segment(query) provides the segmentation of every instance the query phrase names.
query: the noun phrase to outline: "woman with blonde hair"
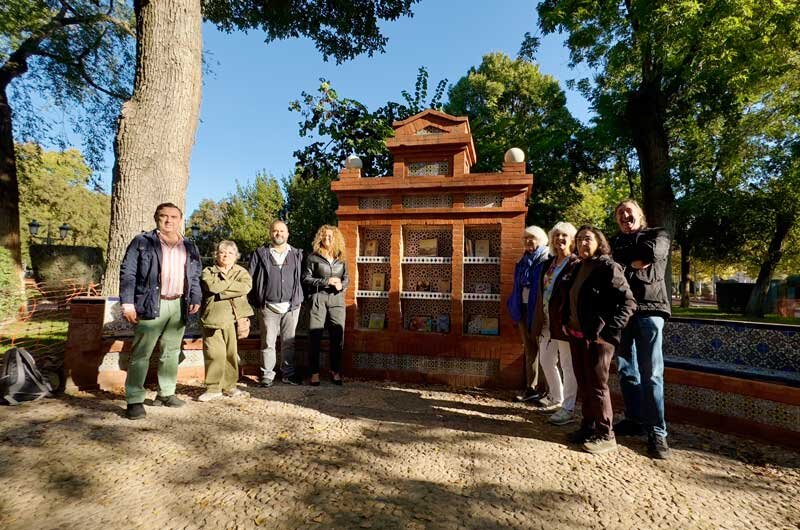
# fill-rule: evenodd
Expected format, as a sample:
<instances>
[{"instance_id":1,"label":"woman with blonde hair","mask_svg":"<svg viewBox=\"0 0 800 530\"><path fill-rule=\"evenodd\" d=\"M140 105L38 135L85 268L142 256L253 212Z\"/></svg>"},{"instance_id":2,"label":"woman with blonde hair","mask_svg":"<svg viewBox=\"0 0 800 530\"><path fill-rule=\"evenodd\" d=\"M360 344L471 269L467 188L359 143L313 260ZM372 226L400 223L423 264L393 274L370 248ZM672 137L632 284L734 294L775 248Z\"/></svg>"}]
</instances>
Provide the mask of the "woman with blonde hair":
<instances>
[{"instance_id":1,"label":"woman with blonde hair","mask_svg":"<svg viewBox=\"0 0 800 530\"><path fill-rule=\"evenodd\" d=\"M343 235L337 227L325 224L317 231L312 244L313 253L307 259L303 275L303 282L309 302L309 360L312 386L318 386L320 382L319 373L319 363L320 347L323 330L327 328L329 336L330 350L329 354L331 377L334 384L341 385L341 358L345 320L345 305L344 292L350 282L345 259L345 244Z\"/></svg>"},{"instance_id":2,"label":"woman with blonde hair","mask_svg":"<svg viewBox=\"0 0 800 530\"><path fill-rule=\"evenodd\" d=\"M200 321L202 325L206 392L199 397L197 401L206 402L221 398L225 395L233 397L240 396L247 393L235 387L238 377L237 325L241 326L239 330L243 334L245 325L249 331L249 317L255 313L246 299L252 285L252 279L247 270L236 264L239 254L237 246L233 241L224 240L218 243L215 254L216 264L205 268L202 273L201 284L203 299Z\"/></svg>"},{"instance_id":3,"label":"woman with blonde hair","mask_svg":"<svg viewBox=\"0 0 800 530\"><path fill-rule=\"evenodd\" d=\"M564 425L575 421L574 411L578 388L573 368L569 337L562 329L561 309L564 303L563 279L579 260L577 256L573 254L574 240L577 230L571 223L559 222L550 231L548 235L551 257L542 264L542 271L538 278L537 298L535 304L533 324L531 335L538 344L540 363L550 391L548 401L542 403L541 410L546 411L559 407L548 421L555 425ZM558 367L560 361L563 379Z\"/></svg>"}]
</instances>

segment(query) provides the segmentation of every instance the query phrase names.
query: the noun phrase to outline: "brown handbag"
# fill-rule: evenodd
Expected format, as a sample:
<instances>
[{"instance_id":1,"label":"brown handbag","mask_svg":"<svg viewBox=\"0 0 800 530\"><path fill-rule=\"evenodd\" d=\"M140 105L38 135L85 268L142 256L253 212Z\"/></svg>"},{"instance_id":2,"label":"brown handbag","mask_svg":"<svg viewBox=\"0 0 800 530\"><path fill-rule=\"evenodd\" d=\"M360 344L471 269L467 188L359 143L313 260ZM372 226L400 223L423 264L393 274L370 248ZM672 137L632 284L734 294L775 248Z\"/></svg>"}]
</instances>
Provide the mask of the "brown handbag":
<instances>
[{"instance_id":1,"label":"brown handbag","mask_svg":"<svg viewBox=\"0 0 800 530\"><path fill-rule=\"evenodd\" d=\"M234 299L230 299L230 301L235 320L235 325L237 338L242 339L247 338L250 333L250 318L246 317L238 318L236 312L235 304L234 303Z\"/></svg>"}]
</instances>

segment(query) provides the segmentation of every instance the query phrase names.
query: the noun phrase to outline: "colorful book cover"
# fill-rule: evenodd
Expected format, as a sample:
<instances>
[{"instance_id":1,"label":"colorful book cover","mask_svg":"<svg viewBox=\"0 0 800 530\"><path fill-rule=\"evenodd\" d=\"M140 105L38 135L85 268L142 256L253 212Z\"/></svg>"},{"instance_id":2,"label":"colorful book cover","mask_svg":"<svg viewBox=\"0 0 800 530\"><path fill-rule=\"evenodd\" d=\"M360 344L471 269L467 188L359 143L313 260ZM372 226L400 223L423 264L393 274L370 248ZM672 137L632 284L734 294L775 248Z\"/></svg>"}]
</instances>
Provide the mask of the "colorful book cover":
<instances>
[{"instance_id":1,"label":"colorful book cover","mask_svg":"<svg viewBox=\"0 0 800 530\"><path fill-rule=\"evenodd\" d=\"M370 290L375 291L385 291L385 273L372 273L370 280Z\"/></svg>"},{"instance_id":2,"label":"colorful book cover","mask_svg":"<svg viewBox=\"0 0 800 530\"><path fill-rule=\"evenodd\" d=\"M368 240L365 245L364 256L378 256L378 240Z\"/></svg>"},{"instance_id":3,"label":"colorful book cover","mask_svg":"<svg viewBox=\"0 0 800 530\"><path fill-rule=\"evenodd\" d=\"M438 240L435 238L431 239L426 239L420 240L419 245L418 252L418 256L423 257L433 257L438 256Z\"/></svg>"},{"instance_id":4,"label":"colorful book cover","mask_svg":"<svg viewBox=\"0 0 800 530\"><path fill-rule=\"evenodd\" d=\"M488 239L481 239L475 241L475 256L480 257L490 257L490 243Z\"/></svg>"},{"instance_id":5,"label":"colorful book cover","mask_svg":"<svg viewBox=\"0 0 800 530\"><path fill-rule=\"evenodd\" d=\"M370 315L368 327L370 329L384 329L385 325L385 313L371 313Z\"/></svg>"},{"instance_id":6,"label":"colorful book cover","mask_svg":"<svg viewBox=\"0 0 800 530\"><path fill-rule=\"evenodd\" d=\"M450 333L450 318L449 314L441 314L437 316L436 323L436 331L443 333Z\"/></svg>"},{"instance_id":7,"label":"colorful book cover","mask_svg":"<svg viewBox=\"0 0 800 530\"><path fill-rule=\"evenodd\" d=\"M481 324L480 334L485 335L499 335L498 325L499 323L497 318L484 317L482 320L482 326Z\"/></svg>"},{"instance_id":8,"label":"colorful book cover","mask_svg":"<svg viewBox=\"0 0 800 530\"><path fill-rule=\"evenodd\" d=\"M431 331L431 318L428 316L411 316L409 322L409 330L414 331L420 331L427 332Z\"/></svg>"},{"instance_id":9,"label":"colorful book cover","mask_svg":"<svg viewBox=\"0 0 800 530\"><path fill-rule=\"evenodd\" d=\"M467 333L472 334L480 334L482 327L482 322L483 318L482 315L472 315L468 322L467 327Z\"/></svg>"},{"instance_id":10,"label":"colorful book cover","mask_svg":"<svg viewBox=\"0 0 800 530\"><path fill-rule=\"evenodd\" d=\"M492 290L492 286L491 283L478 282L474 284L474 292L480 294L491 294Z\"/></svg>"}]
</instances>

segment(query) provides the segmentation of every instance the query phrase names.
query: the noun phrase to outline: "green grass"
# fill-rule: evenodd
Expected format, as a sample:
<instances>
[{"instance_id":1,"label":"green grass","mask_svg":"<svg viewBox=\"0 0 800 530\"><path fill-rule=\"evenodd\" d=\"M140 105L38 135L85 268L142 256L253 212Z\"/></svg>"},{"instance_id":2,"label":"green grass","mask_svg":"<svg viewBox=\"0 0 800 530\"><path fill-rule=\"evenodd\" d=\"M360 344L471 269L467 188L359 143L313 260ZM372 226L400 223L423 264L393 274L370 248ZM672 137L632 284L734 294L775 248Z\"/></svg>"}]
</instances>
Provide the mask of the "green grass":
<instances>
[{"instance_id":1,"label":"green grass","mask_svg":"<svg viewBox=\"0 0 800 530\"><path fill-rule=\"evenodd\" d=\"M762 323L771 323L800 325L800 319L788 317L782 317L775 314L768 314L761 318L755 317L751 317L736 313L726 313L721 311L715 307L698 307L682 308L678 306L672 306L672 312L673 316L690 318L711 319L727 320L751 322Z\"/></svg>"}]
</instances>

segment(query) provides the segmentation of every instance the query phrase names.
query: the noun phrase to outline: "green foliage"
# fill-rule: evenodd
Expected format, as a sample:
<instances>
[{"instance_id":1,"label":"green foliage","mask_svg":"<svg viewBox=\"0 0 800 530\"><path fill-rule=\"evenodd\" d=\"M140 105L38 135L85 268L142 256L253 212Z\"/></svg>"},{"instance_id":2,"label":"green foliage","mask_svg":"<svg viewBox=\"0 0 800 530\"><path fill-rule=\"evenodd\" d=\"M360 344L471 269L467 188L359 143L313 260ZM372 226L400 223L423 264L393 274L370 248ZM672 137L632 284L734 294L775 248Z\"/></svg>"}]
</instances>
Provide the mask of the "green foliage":
<instances>
[{"instance_id":1,"label":"green foliage","mask_svg":"<svg viewBox=\"0 0 800 530\"><path fill-rule=\"evenodd\" d=\"M18 177L20 188L20 224L24 233L29 222L35 219L41 224L40 236L47 237L49 231L55 243L96 247L104 250L107 245L110 217L110 196L90 189L92 171L87 165L79 151L72 149L64 151L47 151L34 144L16 144ZM23 261L30 262L28 237L21 237ZM68 223L71 228L65 241L59 240L58 227L63 223Z\"/></svg>"},{"instance_id":2,"label":"green foliage","mask_svg":"<svg viewBox=\"0 0 800 530\"><path fill-rule=\"evenodd\" d=\"M287 222L290 232L289 243L295 247L310 252L314 236L319 227L325 224L337 225L335 212L338 207L338 202L336 196L331 190L331 179L326 175L322 175L317 179L307 178L297 175L292 178L284 180L283 184L287 200Z\"/></svg>"},{"instance_id":3,"label":"green foliage","mask_svg":"<svg viewBox=\"0 0 800 530\"><path fill-rule=\"evenodd\" d=\"M402 16L414 16L410 8L416 0L375 0L368 2L348 0L289 0L265 3L259 0L204 0L203 13L205 19L215 24L223 31L241 30L246 31L260 29L266 33L266 42L302 36L311 38L326 61L329 56L335 57L338 63L366 52L370 57L376 51L383 51L388 39L380 33L379 20L395 20Z\"/></svg>"},{"instance_id":4,"label":"green foliage","mask_svg":"<svg viewBox=\"0 0 800 530\"><path fill-rule=\"evenodd\" d=\"M237 182L237 189L235 193L226 199L225 214L225 223L230 239L236 242L241 254L246 255L270 240L270 226L273 220L278 219L283 211L285 202L279 184L275 178L264 172L259 172L253 182L247 185L242 185Z\"/></svg>"},{"instance_id":5,"label":"green foliage","mask_svg":"<svg viewBox=\"0 0 800 530\"><path fill-rule=\"evenodd\" d=\"M576 191L579 201L567 207L563 214L562 219L569 222L578 227L584 224L590 224L599 228L608 236L617 232L618 228L614 216L614 208L619 202L630 197L628 183L624 176L614 172L610 172L602 177L589 182L582 182L577 186Z\"/></svg>"},{"instance_id":6,"label":"green foliage","mask_svg":"<svg viewBox=\"0 0 800 530\"><path fill-rule=\"evenodd\" d=\"M24 300L23 292L20 285L20 279L10 251L4 247L0 247L0 323L15 316Z\"/></svg>"},{"instance_id":7,"label":"green foliage","mask_svg":"<svg viewBox=\"0 0 800 530\"><path fill-rule=\"evenodd\" d=\"M478 172L499 171L502 167L504 153L511 147L521 147L526 153L526 169L534 175L534 188L527 221L544 226L550 226L561 219L563 212L581 197L576 192L581 170L580 146L577 141L581 126L571 115L566 106L566 96L552 76L542 74L537 65L522 59L512 59L501 53L486 54L478 68L473 68L450 89L448 102L444 109L451 114L468 116L478 155L478 161L471 171Z\"/></svg>"},{"instance_id":8,"label":"green foliage","mask_svg":"<svg viewBox=\"0 0 800 530\"><path fill-rule=\"evenodd\" d=\"M36 280L43 284L42 289L46 291L63 292L67 286L73 283L83 285L93 282L98 283L104 270L103 248L77 246L31 245L29 250Z\"/></svg>"},{"instance_id":9,"label":"green foliage","mask_svg":"<svg viewBox=\"0 0 800 530\"><path fill-rule=\"evenodd\" d=\"M212 256L217 243L223 240L231 238L226 221L226 214L227 202L224 200L218 203L210 199L203 199L196 210L192 213L187 222L188 227L197 226L200 230L199 236L193 240L197 243L201 256Z\"/></svg>"},{"instance_id":10,"label":"green foliage","mask_svg":"<svg viewBox=\"0 0 800 530\"><path fill-rule=\"evenodd\" d=\"M105 0L77 0L68 2L61 0L5 0L0 7L0 86L4 91L10 83L10 100L14 108L15 134L22 141L39 141L64 146L68 141L64 123L71 123L73 132L83 140L84 155L92 168L100 167L110 138L115 130L121 102L129 97L132 85L135 56L133 13L128 3ZM43 108L55 106L59 112L42 112Z\"/></svg>"}]
</instances>

